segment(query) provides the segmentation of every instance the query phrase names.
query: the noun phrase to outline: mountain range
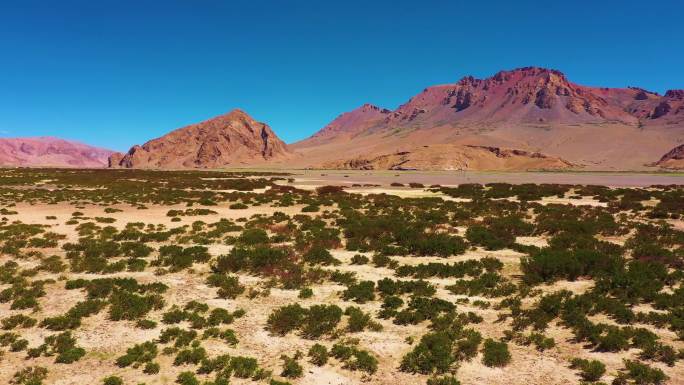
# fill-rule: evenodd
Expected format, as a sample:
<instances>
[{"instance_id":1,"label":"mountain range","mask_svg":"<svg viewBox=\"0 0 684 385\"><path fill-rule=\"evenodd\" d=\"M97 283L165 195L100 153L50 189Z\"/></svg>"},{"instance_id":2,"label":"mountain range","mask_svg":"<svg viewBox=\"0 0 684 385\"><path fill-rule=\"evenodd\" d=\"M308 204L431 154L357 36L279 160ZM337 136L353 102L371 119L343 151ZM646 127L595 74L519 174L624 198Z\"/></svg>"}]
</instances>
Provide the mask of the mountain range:
<instances>
[{"instance_id":1,"label":"mountain range","mask_svg":"<svg viewBox=\"0 0 684 385\"><path fill-rule=\"evenodd\" d=\"M528 67L509 71L502 71L486 79L466 77L453 84L439 85L427 88L393 111L367 104L341 115L311 137L292 145L311 164L328 162L331 154L342 154L351 159L370 158L399 151L414 151L421 146L443 144L505 148L540 153L564 159L577 167L598 170L634 170L645 169L674 147L684 141L684 90L671 90L662 95L635 87L621 88L588 87L572 83L559 71L535 67Z\"/></svg>"},{"instance_id":2,"label":"mountain range","mask_svg":"<svg viewBox=\"0 0 684 385\"><path fill-rule=\"evenodd\" d=\"M83 168L106 167L108 163L108 159L114 152L106 149L90 146L79 142L69 141L53 137L33 137L31 138L0 138L0 166L43 167L79 167Z\"/></svg>"},{"instance_id":3,"label":"mountain range","mask_svg":"<svg viewBox=\"0 0 684 385\"><path fill-rule=\"evenodd\" d=\"M243 111L235 110L200 123L177 129L161 137L133 147L125 154L112 153L108 163L110 167L143 168L211 168L267 165L271 167L364 169L489 170L574 169L597 170L626 170L683 169L684 163L684 90L670 90L662 95L636 87L614 88L584 86L572 82L560 71L537 67L526 67L497 73L489 78L479 79L469 76L454 83L428 87L394 110L367 104L339 116L307 139L288 145L283 142L267 124L256 121ZM64 162L67 166L96 167L105 165L93 152L60 151L75 155L56 157L54 145L38 157L49 163ZM2 156L3 164L43 165L18 156Z\"/></svg>"}]
</instances>

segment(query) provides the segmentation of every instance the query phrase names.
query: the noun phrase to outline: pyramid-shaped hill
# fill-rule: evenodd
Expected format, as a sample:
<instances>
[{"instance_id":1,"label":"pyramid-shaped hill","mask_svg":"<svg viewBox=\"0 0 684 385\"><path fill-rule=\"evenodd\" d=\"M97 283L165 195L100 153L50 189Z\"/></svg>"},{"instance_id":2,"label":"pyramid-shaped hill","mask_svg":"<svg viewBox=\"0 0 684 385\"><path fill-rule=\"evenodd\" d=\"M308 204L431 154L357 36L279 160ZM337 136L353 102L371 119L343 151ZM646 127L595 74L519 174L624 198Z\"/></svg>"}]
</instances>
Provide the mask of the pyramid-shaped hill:
<instances>
[{"instance_id":1,"label":"pyramid-shaped hill","mask_svg":"<svg viewBox=\"0 0 684 385\"><path fill-rule=\"evenodd\" d=\"M135 145L125 154L115 154L110 159L110 167L179 169L190 168L217 168L233 166L249 166L289 157L291 153L287 146L273 131L268 125L256 121L242 110L236 109L230 112L199 123L177 129L159 138L151 140L142 145Z\"/></svg>"}]
</instances>

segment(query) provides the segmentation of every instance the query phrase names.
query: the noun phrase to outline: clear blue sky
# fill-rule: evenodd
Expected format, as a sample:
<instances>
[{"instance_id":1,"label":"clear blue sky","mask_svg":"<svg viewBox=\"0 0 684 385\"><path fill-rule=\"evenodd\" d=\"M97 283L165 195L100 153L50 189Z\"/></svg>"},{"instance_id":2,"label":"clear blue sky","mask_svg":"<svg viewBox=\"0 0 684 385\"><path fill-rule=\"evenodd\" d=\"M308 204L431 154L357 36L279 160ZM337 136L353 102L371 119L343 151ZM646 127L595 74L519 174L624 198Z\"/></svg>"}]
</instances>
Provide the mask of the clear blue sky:
<instances>
[{"instance_id":1,"label":"clear blue sky","mask_svg":"<svg viewBox=\"0 0 684 385\"><path fill-rule=\"evenodd\" d=\"M681 0L659 1L551 1L319 1L105 0L60 1L0 0L0 136L53 135L122 150L181 126L208 118L238 107L270 125L287 143L306 137L343 112L368 102L392 109L429 85L452 82L468 74L484 78L499 70L531 65L558 68L576 83L615 87L638 86L660 92L670 88L684 88L684 5Z\"/></svg>"}]
</instances>

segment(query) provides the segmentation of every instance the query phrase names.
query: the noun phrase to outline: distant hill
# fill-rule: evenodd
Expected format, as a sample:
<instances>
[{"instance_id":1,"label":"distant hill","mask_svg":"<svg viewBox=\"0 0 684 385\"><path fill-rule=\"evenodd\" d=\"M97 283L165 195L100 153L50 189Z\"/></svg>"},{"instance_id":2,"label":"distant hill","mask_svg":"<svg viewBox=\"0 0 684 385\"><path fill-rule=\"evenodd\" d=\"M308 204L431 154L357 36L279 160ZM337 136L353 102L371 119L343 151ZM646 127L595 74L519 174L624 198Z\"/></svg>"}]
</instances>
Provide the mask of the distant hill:
<instances>
[{"instance_id":1,"label":"distant hill","mask_svg":"<svg viewBox=\"0 0 684 385\"><path fill-rule=\"evenodd\" d=\"M243 111L237 109L228 113L203 122L177 129L159 138L151 140L141 146L136 144L125 154L115 153L110 159L110 167L141 168L163 168L167 169L184 168L218 168L228 166L237 166L261 164L268 161L287 158L292 155L286 144L278 138L268 125L256 121Z\"/></svg>"},{"instance_id":2,"label":"distant hill","mask_svg":"<svg viewBox=\"0 0 684 385\"><path fill-rule=\"evenodd\" d=\"M110 155L114 153L113 151L76 142L53 137L29 137L25 138L0 138L0 166L38 167L42 166L55 167L78 167L87 168L106 167Z\"/></svg>"}]
</instances>

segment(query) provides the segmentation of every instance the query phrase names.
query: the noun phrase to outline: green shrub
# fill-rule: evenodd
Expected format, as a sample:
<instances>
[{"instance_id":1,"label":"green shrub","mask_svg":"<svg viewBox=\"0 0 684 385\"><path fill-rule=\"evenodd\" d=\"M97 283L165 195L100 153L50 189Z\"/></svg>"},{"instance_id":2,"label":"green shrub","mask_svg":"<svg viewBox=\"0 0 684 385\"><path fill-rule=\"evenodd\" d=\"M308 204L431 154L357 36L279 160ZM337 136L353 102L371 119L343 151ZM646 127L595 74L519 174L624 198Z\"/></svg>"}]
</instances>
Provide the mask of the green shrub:
<instances>
[{"instance_id":1,"label":"green shrub","mask_svg":"<svg viewBox=\"0 0 684 385\"><path fill-rule=\"evenodd\" d=\"M109 315L110 319L115 321L122 320L135 320L143 317L149 312L154 309L159 309L163 306L164 302L161 296L157 295L151 295L143 296L133 293L127 291L117 290L110 296L110 304Z\"/></svg>"},{"instance_id":2,"label":"green shrub","mask_svg":"<svg viewBox=\"0 0 684 385\"><path fill-rule=\"evenodd\" d=\"M627 378L632 379L634 384L643 385L659 385L668 380L668 376L665 375L663 371L657 368L653 368L645 364L643 364L637 361L633 361L624 359L625 370L617 375L615 383L622 384L626 383Z\"/></svg>"},{"instance_id":3,"label":"green shrub","mask_svg":"<svg viewBox=\"0 0 684 385\"><path fill-rule=\"evenodd\" d=\"M211 274L207 279L207 284L210 286L219 288L217 294L219 298L225 298L234 299L245 291L245 287L239 283L239 281L237 277L224 274Z\"/></svg>"},{"instance_id":4,"label":"green shrub","mask_svg":"<svg viewBox=\"0 0 684 385\"><path fill-rule=\"evenodd\" d=\"M302 308L299 304L294 304L290 305L287 305L277 309L268 317L267 324L267 329L273 333L280 335L285 335L291 331L298 329L303 323L307 313L306 309Z\"/></svg>"},{"instance_id":5,"label":"green shrub","mask_svg":"<svg viewBox=\"0 0 684 385\"><path fill-rule=\"evenodd\" d=\"M399 325L418 324L427 320L433 320L441 314L451 312L455 309L455 305L448 301L436 298L432 298L413 296L408 303L408 307L396 313L395 316L394 323Z\"/></svg>"},{"instance_id":6,"label":"green shrub","mask_svg":"<svg viewBox=\"0 0 684 385\"><path fill-rule=\"evenodd\" d=\"M316 205L311 204L302 208L302 212L316 212L320 211L320 207Z\"/></svg>"},{"instance_id":7,"label":"green shrub","mask_svg":"<svg viewBox=\"0 0 684 385\"><path fill-rule=\"evenodd\" d=\"M160 365L158 363L154 362L150 362L146 363L143 369L143 373L150 375L159 373L160 369Z\"/></svg>"},{"instance_id":8,"label":"green shrub","mask_svg":"<svg viewBox=\"0 0 684 385\"><path fill-rule=\"evenodd\" d=\"M200 382L196 377L194 373L189 371L186 371L181 373L177 376L176 383L177 383L181 385L200 385Z\"/></svg>"},{"instance_id":9,"label":"green shrub","mask_svg":"<svg viewBox=\"0 0 684 385\"><path fill-rule=\"evenodd\" d=\"M238 237L237 242L244 245L252 245L265 244L269 243L269 238L267 233L263 229L255 228L250 228L244 230L240 236Z\"/></svg>"},{"instance_id":10,"label":"green shrub","mask_svg":"<svg viewBox=\"0 0 684 385\"><path fill-rule=\"evenodd\" d=\"M604 352L616 352L628 349L629 347L628 333L620 328L611 326L612 327L607 327L607 332L604 334L597 337L597 345L596 350Z\"/></svg>"},{"instance_id":11,"label":"green shrub","mask_svg":"<svg viewBox=\"0 0 684 385\"><path fill-rule=\"evenodd\" d=\"M460 385L460 383L455 377L450 375L445 375L447 376L438 377L434 377L427 380L427 385Z\"/></svg>"},{"instance_id":12,"label":"green shrub","mask_svg":"<svg viewBox=\"0 0 684 385\"><path fill-rule=\"evenodd\" d=\"M345 291L343 292L342 297L345 300L351 300L358 303L364 303L375 299L375 295L374 291L375 287L375 283L371 281L361 281L363 282L356 283L349 285Z\"/></svg>"},{"instance_id":13,"label":"green shrub","mask_svg":"<svg viewBox=\"0 0 684 385\"><path fill-rule=\"evenodd\" d=\"M484 343L483 350L483 364L489 367L501 367L506 366L510 362L511 356L506 343L504 342L498 342L491 339L486 339Z\"/></svg>"},{"instance_id":14,"label":"green shrub","mask_svg":"<svg viewBox=\"0 0 684 385\"><path fill-rule=\"evenodd\" d=\"M372 355L368 352L364 350L355 350L353 354L353 360L347 362L344 367L351 370L359 370L365 372L369 374L374 374L377 370L378 364L378 360Z\"/></svg>"},{"instance_id":15,"label":"green shrub","mask_svg":"<svg viewBox=\"0 0 684 385\"><path fill-rule=\"evenodd\" d=\"M370 329L374 331L378 331L382 329L382 326L376 322L372 320L370 315L363 312L360 308L356 307L348 307L345 311L345 315L349 315L347 330L350 332L360 332L368 327Z\"/></svg>"},{"instance_id":16,"label":"green shrub","mask_svg":"<svg viewBox=\"0 0 684 385\"><path fill-rule=\"evenodd\" d=\"M525 346L534 345L538 351L544 351L548 349L552 348L556 345L554 339L550 337L546 337L544 334L535 332L531 333L526 336L520 333L509 331L503 331L506 336L505 340L508 341L512 340L517 344Z\"/></svg>"},{"instance_id":17,"label":"green shrub","mask_svg":"<svg viewBox=\"0 0 684 385\"><path fill-rule=\"evenodd\" d=\"M152 329L156 327L158 323L152 320L145 319L141 319L136 322L136 327L140 328L141 329Z\"/></svg>"},{"instance_id":18,"label":"green shrub","mask_svg":"<svg viewBox=\"0 0 684 385\"><path fill-rule=\"evenodd\" d=\"M65 271L67 266L66 265L59 256L53 255L42 260L40 265L40 269L52 273L60 273Z\"/></svg>"},{"instance_id":19,"label":"green shrub","mask_svg":"<svg viewBox=\"0 0 684 385\"><path fill-rule=\"evenodd\" d=\"M400 369L405 372L426 374L441 373L447 372L456 360L456 356L453 353L453 346L454 342L449 334L442 332L430 333L423 336L417 346L403 357L400 365Z\"/></svg>"},{"instance_id":20,"label":"green shrub","mask_svg":"<svg viewBox=\"0 0 684 385\"><path fill-rule=\"evenodd\" d=\"M583 380L593 382L598 381L602 377L606 370L605 365L601 362L597 360L588 360L576 358L571 361L571 369L580 369L580 375Z\"/></svg>"},{"instance_id":21,"label":"green shrub","mask_svg":"<svg viewBox=\"0 0 684 385\"><path fill-rule=\"evenodd\" d=\"M463 338L456 341L455 346L454 353L457 360L462 361L468 361L472 359L477 355L478 349L482 341L482 337L480 333L471 329L467 329L462 331L461 335Z\"/></svg>"},{"instance_id":22,"label":"green shrub","mask_svg":"<svg viewBox=\"0 0 684 385\"><path fill-rule=\"evenodd\" d=\"M300 378L303 374L303 369L301 365L297 362L295 358L289 357L285 355L281 356L281 358L283 361L283 369L280 375L287 378Z\"/></svg>"},{"instance_id":23,"label":"green shrub","mask_svg":"<svg viewBox=\"0 0 684 385\"><path fill-rule=\"evenodd\" d=\"M356 281L355 272L342 272L338 270L334 270L330 275L330 280L333 282L348 286L353 285Z\"/></svg>"},{"instance_id":24,"label":"green shrub","mask_svg":"<svg viewBox=\"0 0 684 385\"><path fill-rule=\"evenodd\" d=\"M280 381L275 379L271 379L269 383L269 385L293 385L289 382L285 381Z\"/></svg>"},{"instance_id":25,"label":"green shrub","mask_svg":"<svg viewBox=\"0 0 684 385\"><path fill-rule=\"evenodd\" d=\"M301 329L302 335L306 338L313 339L318 338L325 334L331 333L340 321L343 313L341 308L335 305L314 305L309 308L303 321Z\"/></svg>"},{"instance_id":26,"label":"green shrub","mask_svg":"<svg viewBox=\"0 0 684 385\"><path fill-rule=\"evenodd\" d=\"M499 233L493 231L485 226L477 225L473 225L468 228L466 232L466 239L472 244L481 246L488 250L499 250L511 246L515 241L515 237L513 234Z\"/></svg>"},{"instance_id":27,"label":"green shrub","mask_svg":"<svg viewBox=\"0 0 684 385\"><path fill-rule=\"evenodd\" d=\"M37 320L31 317L27 316L23 314L17 314L3 319L1 320L2 329L6 330L10 330L18 327L21 328L29 328L35 326L37 322Z\"/></svg>"},{"instance_id":28,"label":"green shrub","mask_svg":"<svg viewBox=\"0 0 684 385\"><path fill-rule=\"evenodd\" d=\"M47 377L48 371L46 368L38 366L29 366L18 371L14 373L13 377L10 381L10 384L15 385L41 385L44 383L42 381Z\"/></svg>"},{"instance_id":29,"label":"green shrub","mask_svg":"<svg viewBox=\"0 0 684 385\"><path fill-rule=\"evenodd\" d=\"M40 322L40 326L45 328L49 330L62 331L62 330L75 329L81 326L81 319L67 314L67 315L46 318Z\"/></svg>"},{"instance_id":30,"label":"green shrub","mask_svg":"<svg viewBox=\"0 0 684 385\"><path fill-rule=\"evenodd\" d=\"M454 255L458 255L464 253L467 247L465 242L460 237L442 233L429 233L427 234L423 234L412 241L409 245L409 251L422 256L429 255L434 255L442 257L446 257Z\"/></svg>"},{"instance_id":31,"label":"green shrub","mask_svg":"<svg viewBox=\"0 0 684 385\"><path fill-rule=\"evenodd\" d=\"M304 288L300 289L298 296L298 298L303 299L311 298L313 295L313 291L312 289L307 287L308 288Z\"/></svg>"},{"instance_id":32,"label":"green shrub","mask_svg":"<svg viewBox=\"0 0 684 385\"><path fill-rule=\"evenodd\" d=\"M172 271L180 271L191 266L195 263L203 263L209 261L210 255L207 248L203 246L193 246L185 248L175 245L167 245L159 247L159 255L158 259L154 261L155 265L170 267Z\"/></svg>"},{"instance_id":33,"label":"green shrub","mask_svg":"<svg viewBox=\"0 0 684 385\"><path fill-rule=\"evenodd\" d=\"M364 265L368 263L369 262L369 258L367 256L359 254L355 254L351 259L351 264L354 265Z\"/></svg>"},{"instance_id":34,"label":"green shrub","mask_svg":"<svg viewBox=\"0 0 684 385\"><path fill-rule=\"evenodd\" d=\"M13 352L18 352L23 350L27 348L28 344L28 340L24 339L17 339L17 340L10 344L10 351Z\"/></svg>"},{"instance_id":35,"label":"green shrub","mask_svg":"<svg viewBox=\"0 0 684 385\"><path fill-rule=\"evenodd\" d=\"M246 271L257 274L263 274L268 271L273 271L287 263L289 255L289 250L285 248L276 248L265 245L258 245L251 247L247 247L237 246L230 251L229 254L220 256L216 259L216 263L212 266L212 270L217 273L226 273L231 272Z\"/></svg>"},{"instance_id":36,"label":"green shrub","mask_svg":"<svg viewBox=\"0 0 684 385\"><path fill-rule=\"evenodd\" d=\"M320 246L314 246L308 251L303 255L303 260L308 263L314 265L339 265L341 262L332 256L330 252L326 249Z\"/></svg>"},{"instance_id":37,"label":"green shrub","mask_svg":"<svg viewBox=\"0 0 684 385\"><path fill-rule=\"evenodd\" d=\"M324 186L316 187L316 191L318 195L331 195L344 193L344 187L340 186L337 186L328 185Z\"/></svg>"},{"instance_id":38,"label":"green shrub","mask_svg":"<svg viewBox=\"0 0 684 385\"><path fill-rule=\"evenodd\" d=\"M368 352L357 348L357 347L350 344L340 343L336 343L331 350L332 356L344 363L343 368L351 370L360 370L373 375L377 370L377 366L378 362L376 358Z\"/></svg>"},{"instance_id":39,"label":"green shrub","mask_svg":"<svg viewBox=\"0 0 684 385\"><path fill-rule=\"evenodd\" d=\"M68 331L58 334L51 335L45 338L43 344L36 348L29 349L27 353L28 357L37 357L41 355L50 356L56 355L55 362L69 364L79 360L86 354L85 350L76 345L76 339L70 334L72 333Z\"/></svg>"},{"instance_id":40,"label":"green shrub","mask_svg":"<svg viewBox=\"0 0 684 385\"><path fill-rule=\"evenodd\" d=\"M308 355L310 358L310 362L317 366L322 366L326 364L328 360L328 351L326 347L322 345L317 343L312 346L308 351Z\"/></svg>"},{"instance_id":41,"label":"green shrub","mask_svg":"<svg viewBox=\"0 0 684 385\"><path fill-rule=\"evenodd\" d=\"M200 346L196 346L196 348L194 343L193 347L179 351L174 360L173 365L178 366L186 364L197 364L206 358L206 353L205 349Z\"/></svg>"},{"instance_id":42,"label":"green shrub","mask_svg":"<svg viewBox=\"0 0 684 385\"><path fill-rule=\"evenodd\" d=\"M253 376L258 370L258 364L255 358L248 357L236 356L231 358L230 367L236 377L241 378L249 378Z\"/></svg>"},{"instance_id":43,"label":"green shrub","mask_svg":"<svg viewBox=\"0 0 684 385\"><path fill-rule=\"evenodd\" d=\"M164 343L168 343L175 340L175 347L180 347L189 345L197 336L197 332L193 330L184 330L177 327L173 327L162 330L159 337L159 342Z\"/></svg>"},{"instance_id":44,"label":"green shrub","mask_svg":"<svg viewBox=\"0 0 684 385\"><path fill-rule=\"evenodd\" d=\"M151 362L157 355L157 346L152 342L148 341L141 344L137 344L127 350L126 354L117 358L116 365L120 367L126 367L132 365L137 366L140 364Z\"/></svg>"},{"instance_id":45,"label":"green shrub","mask_svg":"<svg viewBox=\"0 0 684 385\"><path fill-rule=\"evenodd\" d=\"M222 324L228 324L232 323L237 316L238 311L231 313L225 309L221 308L216 308L211 311L207 320L208 325L216 326Z\"/></svg>"},{"instance_id":46,"label":"green shrub","mask_svg":"<svg viewBox=\"0 0 684 385\"><path fill-rule=\"evenodd\" d=\"M372 262L374 266L379 268L382 267L393 267L393 266L396 262L392 260L389 256L381 254L375 254L372 258Z\"/></svg>"},{"instance_id":47,"label":"green shrub","mask_svg":"<svg viewBox=\"0 0 684 385\"><path fill-rule=\"evenodd\" d=\"M69 364L79 360L85 355L85 351L83 348L75 347L74 348L68 349L58 354L55 360L56 363L62 363Z\"/></svg>"},{"instance_id":48,"label":"green shrub","mask_svg":"<svg viewBox=\"0 0 684 385\"><path fill-rule=\"evenodd\" d=\"M176 324L188 319L189 313L174 306L168 311L162 315L162 323L167 324Z\"/></svg>"},{"instance_id":49,"label":"green shrub","mask_svg":"<svg viewBox=\"0 0 684 385\"><path fill-rule=\"evenodd\" d=\"M103 379L103 385L123 385L123 379L117 376L108 376Z\"/></svg>"}]
</instances>

